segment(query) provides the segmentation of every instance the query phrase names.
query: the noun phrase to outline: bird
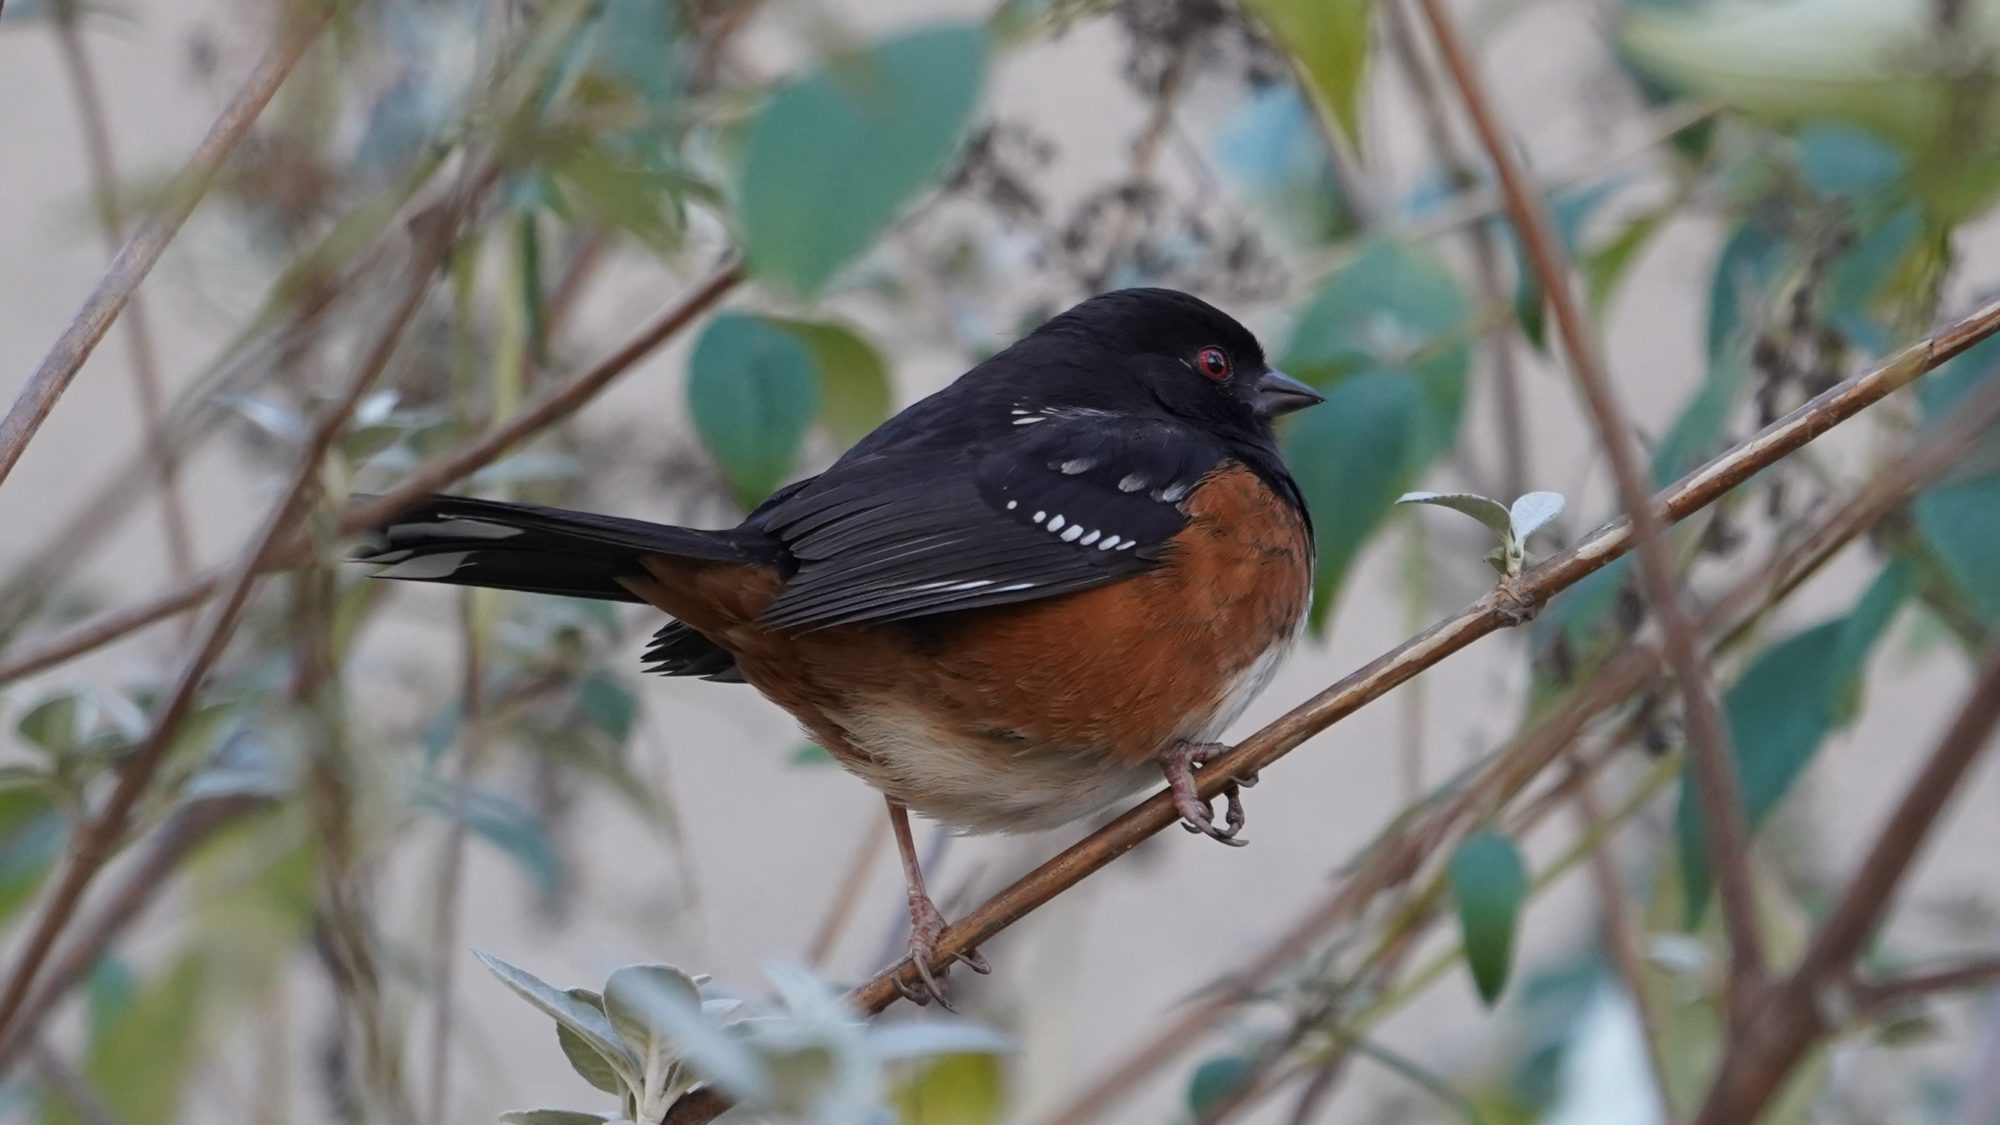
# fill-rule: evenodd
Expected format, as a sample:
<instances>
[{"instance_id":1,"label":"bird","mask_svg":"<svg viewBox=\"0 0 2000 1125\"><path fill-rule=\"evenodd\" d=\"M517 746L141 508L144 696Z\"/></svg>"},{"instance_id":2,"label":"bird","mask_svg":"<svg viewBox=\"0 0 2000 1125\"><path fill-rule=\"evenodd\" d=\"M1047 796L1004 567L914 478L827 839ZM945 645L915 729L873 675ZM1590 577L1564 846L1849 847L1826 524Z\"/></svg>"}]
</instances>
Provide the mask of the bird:
<instances>
[{"instance_id":1,"label":"bird","mask_svg":"<svg viewBox=\"0 0 2000 1125\"><path fill-rule=\"evenodd\" d=\"M936 963L944 918L926 891L909 820L911 810L962 833L1033 833L1099 813L1163 779L1186 828L1240 846L1244 815L1236 779L1223 789L1223 823L1196 790L1196 772L1226 749L1217 739L1265 686L1304 630L1313 591L1314 534L1305 499L1281 456L1274 420L1325 400L1312 387L1270 366L1254 334L1214 305L1179 290L1131 287L1089 297L882 423L819 473L781 486L734 528L708 530L518 503L436 494L373 532L354 556L387 578L650 604L668 616L644 654L648 672L749 685L793 716L838 763L884 795L903 866L910 917L911 1000L949 1004L943 978L953 963L990 971L977 950Z\"/></svg>"}]
</instances>

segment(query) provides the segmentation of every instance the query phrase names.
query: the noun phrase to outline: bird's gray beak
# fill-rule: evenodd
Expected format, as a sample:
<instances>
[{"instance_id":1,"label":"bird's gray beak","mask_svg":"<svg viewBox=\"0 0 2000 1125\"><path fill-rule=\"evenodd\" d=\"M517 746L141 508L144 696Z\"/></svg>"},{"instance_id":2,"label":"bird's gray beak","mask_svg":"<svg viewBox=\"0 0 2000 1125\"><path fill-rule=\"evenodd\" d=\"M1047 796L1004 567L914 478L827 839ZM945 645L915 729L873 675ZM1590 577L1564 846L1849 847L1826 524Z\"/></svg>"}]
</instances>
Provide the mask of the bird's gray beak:
<instances>
[{"instance_id":1,"label":"bird's gray beak","mask_svg":"<svg viewBox=\"0 0 2000 1125\"><path fill-rule=\"evenodd\" d=\"M1267 369L1257 382L1253 408L1260 417L1271 418L1325 402L1324 396L1302 382L1275 369Z\"/></svg>"}]
</instances>

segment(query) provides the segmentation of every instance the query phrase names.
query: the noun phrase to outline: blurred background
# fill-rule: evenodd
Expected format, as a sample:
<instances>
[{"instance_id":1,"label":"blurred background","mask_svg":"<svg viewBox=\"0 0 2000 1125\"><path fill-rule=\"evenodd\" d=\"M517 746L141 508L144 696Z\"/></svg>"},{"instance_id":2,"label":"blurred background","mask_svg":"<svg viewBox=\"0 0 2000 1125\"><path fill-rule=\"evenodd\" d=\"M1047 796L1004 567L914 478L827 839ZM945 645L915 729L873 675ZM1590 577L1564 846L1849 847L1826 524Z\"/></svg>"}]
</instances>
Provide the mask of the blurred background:
<instances>
[{"instance_id":1,"label":"blurred background","mask_svg":"<svg viewBox=\"0 0 2000 1125\"><path fill-rule=\"evenodd\" d=\"M477 947L562 988L598 989L621 964L664 962L758 998L773 964L809 965L829 987L862 981L900 954L905 907L879 801L749 688L640 676L650 610L372 582L338 561L350 495L383 491L612 354L737 249L750 276L584 406L454 485L454 490L713 527L1082 296L1135 283L1185 288L1231 311L1331 399L1284 434L1318 524L1316 629L1233 734L1243 736L1487 589L1489 532L1448 511L1391 507L1404 489L1565 494L1567 513L1529 551L1539 558L1616 513L1611 481L1478 146L1416 6L1401 0L598 0L388 0L317 6L228 0L7 0L0 14L0 387L22 387L140 218L193 190L180 169L272 42L311 42L0 491L0 964L12 971L82 818L99 807L200 635L201 614L173 616L58 661L45 645L236 560L417 272L432 278L392 357L312 476L308 563L262 580L67 937L99 939L1 1050L0 1122L473 1122L540 1105L616 1115L617 1083L592 1089L548 1020L481 968ZM1575 259L1615 385L1661 484L1991 294L1998 280L2000 5L1979 0L1469 0L1449 4ZM1693 1107L1717 1052L1715 913L1687 910L1679 718L1661 682L1593 725L1572 759L1610 822L1589 831L1554 769L1493 825L1529 877L1490 920L1444 905L1397 929L1423 878L1321 934L1108 1101L1102 1120L1652 1122ZM954 1122L1048 1121L1324 899L1397 815L1491 754L1647 620L1621 565L1313 739L1248 792L1247 849L1165 832L986 945L994 976L954 978L964 1019L1009 1037L999 1054L925 1041L915 1062L844 1040L845 1102L815 1079L785 1116ZM1794 955L1955 708L2000 606L2000 462L1976 457L1872 529L1718 650L1714 669L1760 823L1753 876L1775 957ZM1991 990L1929 1001L1859 1025L1813 1057L1770 1121L1995 1122L2000 1009ZM1976 351L1746 485L1673 538L1693 598L1721 591L1912 442L2000 357ZM1963 787L1868 961L1884 969L2000 949L2000 775L1989 764ZM955 917L1092 827L1020 839L945 838L920 825L933 894ZM441 263L404 221L442 198L465 213ZM1622 970L1604 936L1608 888L1642 957ZM1478 987L1459 946L1493 964L1506 979Z\"/></svg>"}]
</instances>

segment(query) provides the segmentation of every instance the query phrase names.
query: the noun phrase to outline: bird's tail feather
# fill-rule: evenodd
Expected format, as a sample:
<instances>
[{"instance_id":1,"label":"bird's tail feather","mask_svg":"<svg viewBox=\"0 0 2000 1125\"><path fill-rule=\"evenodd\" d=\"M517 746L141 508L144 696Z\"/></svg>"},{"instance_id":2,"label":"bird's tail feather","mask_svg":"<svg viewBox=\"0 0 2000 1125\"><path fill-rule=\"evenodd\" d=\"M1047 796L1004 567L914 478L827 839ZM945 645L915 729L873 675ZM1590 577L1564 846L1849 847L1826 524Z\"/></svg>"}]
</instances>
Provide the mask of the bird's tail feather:
<instances>
[{"instance_id":1,"label":"bird's tail feather","mask_svg":"<svg viewBox=\"0 0 2000 1125\"><path fill-rule=\"evenodd\" d=\"M443 583L618 601L640 601L617 580L635 573L639 556L655 554L719 562L771 562L769 543L751 532L701 530L554 508L440 495L432 497L378 531L354 560L385 566L375 577Z\"/></svg>"}]
</instances>

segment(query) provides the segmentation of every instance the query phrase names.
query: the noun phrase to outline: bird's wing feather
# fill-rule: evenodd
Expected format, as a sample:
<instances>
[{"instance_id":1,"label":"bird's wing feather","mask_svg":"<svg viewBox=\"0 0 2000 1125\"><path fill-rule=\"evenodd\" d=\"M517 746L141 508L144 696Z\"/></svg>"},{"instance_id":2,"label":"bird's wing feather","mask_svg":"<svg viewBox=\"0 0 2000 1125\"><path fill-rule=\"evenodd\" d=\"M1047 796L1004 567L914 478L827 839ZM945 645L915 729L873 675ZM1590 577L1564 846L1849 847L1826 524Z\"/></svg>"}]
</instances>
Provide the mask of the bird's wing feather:
<instances>
[{"instance_id":1,"label":"bird's wing feather","mask_svg":"<svg viewBox=\"0 0 2000 1125\"><path fill-rule=\"evenodd\" d=\"M806 629L861 622L902 619L1037 599L1098 586L1157 565L1169 540L1186 525L1182 503L1201 478L1225 458L1220 447L1178 424L1075 411L1035 417L998 442L965 450L858 458L846 462L760 513L760 528L781 540L798 567L761 618L772 627Z\"/></svg>"}]
</instances>

